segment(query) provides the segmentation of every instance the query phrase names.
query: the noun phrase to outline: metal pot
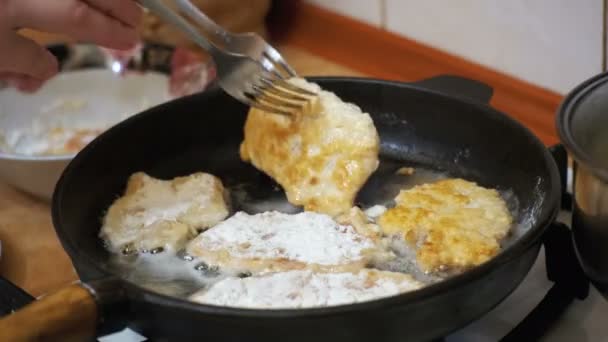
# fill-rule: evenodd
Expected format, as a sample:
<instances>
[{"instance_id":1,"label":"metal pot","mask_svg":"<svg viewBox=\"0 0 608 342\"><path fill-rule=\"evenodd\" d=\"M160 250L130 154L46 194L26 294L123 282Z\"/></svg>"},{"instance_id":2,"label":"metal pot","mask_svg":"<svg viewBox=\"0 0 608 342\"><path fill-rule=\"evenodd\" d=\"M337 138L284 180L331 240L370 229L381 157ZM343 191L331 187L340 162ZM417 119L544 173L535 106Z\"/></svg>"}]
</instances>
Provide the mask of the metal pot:
<instances>
[{"instance_id":1,"label":"metal pot","mask_svg":"<svg viewBox=\"0 0 608 342\"><path fill-rule=\"evenodd\" d=\"M608 135L608 73L603 73L584 82L569 93L559 109L557 117L557 125L560 137L573 160L574 181L573 186L573 220L572 224L573 234L577 255L586 274L602 294L608 299Z\"/></svg>"}]
</instances>

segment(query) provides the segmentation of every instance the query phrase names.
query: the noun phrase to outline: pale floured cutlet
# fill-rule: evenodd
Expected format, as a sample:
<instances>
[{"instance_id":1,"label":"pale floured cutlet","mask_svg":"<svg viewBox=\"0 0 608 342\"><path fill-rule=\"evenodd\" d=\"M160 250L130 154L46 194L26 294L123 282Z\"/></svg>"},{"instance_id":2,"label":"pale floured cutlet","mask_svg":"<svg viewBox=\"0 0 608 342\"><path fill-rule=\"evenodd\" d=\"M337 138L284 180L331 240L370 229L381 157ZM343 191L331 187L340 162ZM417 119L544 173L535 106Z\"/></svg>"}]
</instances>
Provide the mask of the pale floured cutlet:
<instances>
[{"instance_id":1,"label":"pale floured cutlet","mask_svg":"<svg viewBox=\"0 0 608 342\"><path fill-rule=\"evenodd\" d=\"M452 269L465 269L486 262L500 251L500 241L510 233L512 218L506 203L501 197L498 191L482 187L474 183L461 179L447 179L433 183L420 185L407 190L402 190L395 199L396 206L383 213L377 220L384 234L401 236L416 253L416 259L421 269L426 272L433 272Z\"/></svg>"},{"instance_id":2,"label":"pale floured cutlet","mask_svg":"<svg viewBox=\"0 0 608 342\"><path fill-rule=\"evenodd\" d=\"M273 211L254 215L238 212L233 216L201 234L189 243L186 252L197 260L230 273L248 272L252 273L301 269L305 268L332 272L358 270L365 266L375 254L376 246L371 239L359 233L351 226L338 224L327 215L309 212L304 212L297 214L286 214Z\"/></svg>"},{"instance_id":3,"label":"pale floured cutlet","mask_svg":"<svg viewBox=\"0 0 608 342\"><path fill-rule=\"evenodd\" d=\"M267 274L245 278L228 278L220 281L209 288L200 291L189 297L193 301L206 304L245 308L267 309L304 308L330 306L360 302L391 296L418 289L424 285L406 274L366 269L351 273L319 273L308 270L301 270Z\"/></svg>"},{"instance_id":4,"label":"pale floured cutlet","mask_svg":"<svg viewBox=\"0 0 608 342\"><path fill-rule=\"evenodd\" d=\"M124 195L112 204L104 218L100 233L100 237L107 242L108 246L112 251L121 252L125 249L132 251L148 251L159 248L176 251L182 248L188 240L194 238L199 231L210 227L226 218L229 213L225 198L224 188L220 180L212 175L200 172L184 177L178 177L171 180L162 180L151 177L144 173L139 172L132 175L129 180Z\"/></svg>"}]
</instances>

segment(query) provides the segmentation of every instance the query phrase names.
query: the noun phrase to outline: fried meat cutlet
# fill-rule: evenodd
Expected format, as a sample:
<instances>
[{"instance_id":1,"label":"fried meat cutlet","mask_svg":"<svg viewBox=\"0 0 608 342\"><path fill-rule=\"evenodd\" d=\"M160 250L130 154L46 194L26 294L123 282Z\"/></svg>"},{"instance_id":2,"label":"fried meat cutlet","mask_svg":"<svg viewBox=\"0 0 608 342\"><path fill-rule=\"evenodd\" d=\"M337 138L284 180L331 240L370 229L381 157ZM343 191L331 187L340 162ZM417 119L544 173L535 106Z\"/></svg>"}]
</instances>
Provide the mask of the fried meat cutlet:
<instances>
[{"instance_id":1,"label":"fried meat cutlet","mask_svg":"<svg viewBox=\"0 0 608 342\"><path fill-rule=\"evenodd\" d=\"M308 270L300 270L267 274L245 278L228 278L220 281L209 288L200 291L189 297L193 301L206 304L235 307L264 309L275 308L301 308L318 307L356 303L394 295L418 289L424 285L407 274L367 269L363 269L354 273L319 273Z\"/></svg>"},{"instance_id":2,"label":"fried meat cutlet","mask_svg":"<svg viewBox=\"0 0 608 342\"><path fill-rule=\"evenodd\" d=\"M208 228L225 219L229 213L225 198L224 188L220 180L212 175L200 172L184 177L178 177L171 180L162 180L151 177L141 171L132 175L129 179L125 193L111 205L103 220L100 236L113 252L121 252L127 249L131 251L150 251L160 247L166 250L177 250L183 247L187 241L195 237L198 231Z\"/></svg>"},{"instance_id":3,"label":"fried meat cutlet","mask_svg":"<svg viewBox=\"0 0 608 342\"><path fill-rule=\"evenodd\" d=\"M330 272L360 270L374 255L377 247L372 240L359 233L351 226L339 224L327 215L310 212L304 212L296 214L288 214L272 211L253 215L240 212L201 234L189 243L186 252L197 260L230 274L293 270L298 269L312 269Z\"/></svg>"},{"instance_id":4,"label":"fried meat cutlet","mask_svg":"<svg viewBox=\"0 0 608 342\"><path fill-rule=\"evenodd\" d=\"M354 104L344 102L333 93L321 89L318 85L297 78L289 80L294 84L318 94L304 109L289 116L275 114L252 108L248 114L244 129L244 138L240 150L241 158L267 174L283 187L290 203L294 205L303 206L305 210L323 213L335 216L347 211L352 207L356 195L368 178L378 168L379 137L371 117Z\"/></svg>"},{"instance_id":5,"label":"fried meat cutlet","mask_svg":"<svg viewBox=\"0 0 608 342\"><path fill-rule=\"evenodd\" d=\"M474 183L461 179L447 179L428 184L419 185L408 190L402 190L395 199L396 206L388 210L378 218L378 222L383 232L388 235L395 235L403 238L410 247L415 250L418 264L426 273L451 269L464 269L481 264L496 255L500 248L500 242L511 230L512 218L505 202L496 190L484 188Z\"/></svg>"}]
</instances>

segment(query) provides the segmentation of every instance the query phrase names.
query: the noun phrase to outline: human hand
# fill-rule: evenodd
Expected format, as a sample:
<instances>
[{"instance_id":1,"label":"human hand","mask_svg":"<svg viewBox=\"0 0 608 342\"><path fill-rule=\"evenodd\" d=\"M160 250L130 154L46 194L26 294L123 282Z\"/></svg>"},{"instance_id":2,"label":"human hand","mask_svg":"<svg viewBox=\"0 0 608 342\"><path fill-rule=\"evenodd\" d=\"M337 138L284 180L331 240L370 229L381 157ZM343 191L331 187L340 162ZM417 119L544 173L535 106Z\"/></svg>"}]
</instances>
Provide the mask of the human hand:
<instances>
[{"instance_id":1,"label":"human hand","mask_svg":"<svg viewBox=\"0 0 608 342\"><path fill-rule=\"evenodd\" d=\"M54 56L42 46L18 33L17 29L26 28L65 35L80 41L84 41L115 49L128 49L134 46L138 40L136 29L142 16L142 10L133 0L0 0L0 79L5 81L23 91L35 91L47 80L58 72L58 63Z\"/></svg>"}]
</instances>

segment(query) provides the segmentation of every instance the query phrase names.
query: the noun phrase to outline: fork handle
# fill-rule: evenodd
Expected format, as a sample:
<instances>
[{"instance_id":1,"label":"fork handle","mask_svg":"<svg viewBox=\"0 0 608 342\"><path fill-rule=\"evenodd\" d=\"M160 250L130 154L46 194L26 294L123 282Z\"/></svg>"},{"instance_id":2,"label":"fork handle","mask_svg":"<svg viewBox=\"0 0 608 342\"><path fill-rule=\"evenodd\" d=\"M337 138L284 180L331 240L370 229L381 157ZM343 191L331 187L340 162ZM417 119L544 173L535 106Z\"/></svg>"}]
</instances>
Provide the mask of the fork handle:
<instances>
[{"instance_id":1,"label":"fork handle","mask_svg":"<svg viewBox=\"0 0 608 342\"><path fill-rule=\"evenodd\" d=\"M177 14L171 9L163 4L161 0L137 0L140 4L162 19L172 24L209 53L213 53L217 51L216 47L204 37L189 23L183 18Z\"/></svg>"},{"instance_id":2,"label":"fork handle","mask_svg":"<svg viewBox=\"0 0 608 342\"><path fill-rule=\"evenodd\" d=\"M174 1L182 12L183 11L187 15L205 30L209 35L210 33L214 39L220 40L224 43L228 43L230 37L230 33L226 31L223 27L219 25L203 12L189 0L174 0Z\"/></svg>"}]
</instances>

